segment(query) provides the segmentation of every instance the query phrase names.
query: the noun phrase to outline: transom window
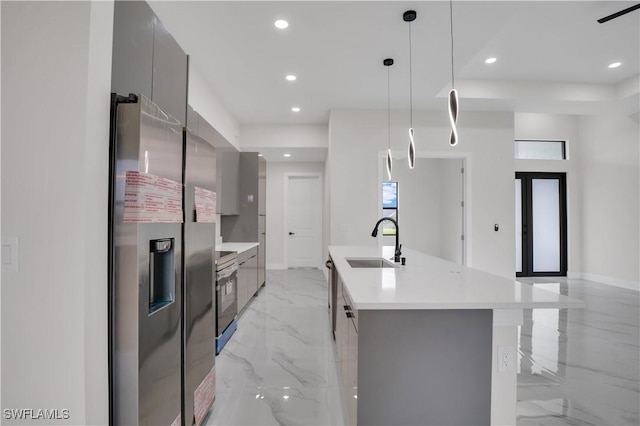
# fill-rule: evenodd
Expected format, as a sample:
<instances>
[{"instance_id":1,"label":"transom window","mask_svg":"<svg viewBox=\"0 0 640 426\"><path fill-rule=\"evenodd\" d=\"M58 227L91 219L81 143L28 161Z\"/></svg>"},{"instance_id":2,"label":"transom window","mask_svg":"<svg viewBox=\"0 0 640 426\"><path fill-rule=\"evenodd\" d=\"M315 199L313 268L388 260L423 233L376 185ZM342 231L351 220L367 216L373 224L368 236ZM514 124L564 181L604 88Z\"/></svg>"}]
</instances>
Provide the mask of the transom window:
<instances>
[{"instance_id":1,"label":"transom window","mask_svg":"<svg viewBox=\"0 0 640 426\"><path fill-rule=\"evenodd\" d=\"M566 160L566 142L561 140L515 140L514 148L515 154L515 159L555 160Z\"/></svg>"}]
</instances>

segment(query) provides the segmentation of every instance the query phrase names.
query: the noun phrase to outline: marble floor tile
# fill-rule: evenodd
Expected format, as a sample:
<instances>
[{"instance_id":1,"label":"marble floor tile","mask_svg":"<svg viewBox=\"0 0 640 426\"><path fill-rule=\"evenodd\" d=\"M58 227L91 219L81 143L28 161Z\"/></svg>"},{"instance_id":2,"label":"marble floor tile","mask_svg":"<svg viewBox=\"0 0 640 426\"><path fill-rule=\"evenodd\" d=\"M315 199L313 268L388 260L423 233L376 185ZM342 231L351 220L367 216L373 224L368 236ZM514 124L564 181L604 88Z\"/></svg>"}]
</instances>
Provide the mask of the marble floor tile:
<instances>
[{"instance_id":1,"label":"marble floor tile","mask_svg":"<svg viewBox=\"0 0 640 426\"><path fill-rule=\"evenodd\" d=\"M586 309L555 310L547 309L525 310L524 323L520 329L519 350L520 360L518 374L518 413L517 424L522 425L584 425L615 426L640 424L640 394L639 390L640 374L639 343L640 327L639 293L602 284L580 280L561 278L521 279L546 290L568 295L586 302Z\"/></svg>"},{"instance_id":2,"label":"marble floor tile","mask_svg":"<svg viewBox=\"0 0 640 426\"><path fill-rule=\"evenodd\" d=\"M329 324L327 283L321 270L288 270L284 271L267 271L267 284L249 304L238 319L238 329L216 359L217 386L215 403L206 425L344 425L344 420L341 400L342 396L332 338Z\"/></svg>"},{"instance_id":3,"label":"marble floor tile","mask_svg":"<svg viewBox=\"0 0 640 426\"><path fill-rule=\"evenodd\" d=\"M562 278L541 278L520 280L547 290L571 296L586 302L586 309L558 310L525 310L524 324L520 327L519 344L517 425L577 425L619 426L640 424L639 357L640 316L639 293L592 282ZM251 302L239 318L238 329L216 360L217 386L215 404L205 424L234 426L245 425L345 425L335 352L329 329L326 281L321 270L288 270L283 271L267 271L267 284Z\"/></svg>"}]
</instances>

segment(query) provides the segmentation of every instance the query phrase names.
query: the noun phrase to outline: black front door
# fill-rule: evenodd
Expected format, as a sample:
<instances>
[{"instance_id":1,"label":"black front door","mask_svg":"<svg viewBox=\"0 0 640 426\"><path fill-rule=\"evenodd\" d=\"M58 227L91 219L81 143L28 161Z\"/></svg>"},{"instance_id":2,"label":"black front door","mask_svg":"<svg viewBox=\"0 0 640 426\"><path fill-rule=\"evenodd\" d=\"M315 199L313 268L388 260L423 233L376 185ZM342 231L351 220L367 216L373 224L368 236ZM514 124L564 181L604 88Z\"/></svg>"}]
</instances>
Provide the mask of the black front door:
<instances>
[{"instance_id":1,"label":"black front door","mask_svg":"<svg viewBox=\"0 0 640 426\"><path fill-rule=\"evenodd\" d=\"M517 172L516 177L516 273L517 277L540 276L567 276L567 225L566 202L566 175L562 173L549 173Z\"/></svg>"}]
</instances>

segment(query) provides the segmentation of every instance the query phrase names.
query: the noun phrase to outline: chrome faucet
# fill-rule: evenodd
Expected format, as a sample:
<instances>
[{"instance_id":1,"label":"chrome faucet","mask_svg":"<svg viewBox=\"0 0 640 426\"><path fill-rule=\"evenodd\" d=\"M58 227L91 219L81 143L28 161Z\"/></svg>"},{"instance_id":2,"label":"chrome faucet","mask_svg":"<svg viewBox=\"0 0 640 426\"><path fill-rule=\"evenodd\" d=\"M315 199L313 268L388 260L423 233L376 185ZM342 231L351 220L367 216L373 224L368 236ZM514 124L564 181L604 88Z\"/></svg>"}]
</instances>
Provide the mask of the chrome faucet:
<instances>
[{"instance_id":1,"label":"chrome faucet","mask_svg":"<svg viewBox=\"0 0 640 426\"><path fill-rule=\"evenodd\" d=\"M375 225L371 235L373 237L377 237L378 229L380 223L386 220L391 221L394 225L396 230L395 237L395 245L394 262L400 263L401 259L400 260L401 254L401 244L399 244L399 228L398 224L396 220L390 217L384 217L379 219Z\"/></svg>"}]
</instances>

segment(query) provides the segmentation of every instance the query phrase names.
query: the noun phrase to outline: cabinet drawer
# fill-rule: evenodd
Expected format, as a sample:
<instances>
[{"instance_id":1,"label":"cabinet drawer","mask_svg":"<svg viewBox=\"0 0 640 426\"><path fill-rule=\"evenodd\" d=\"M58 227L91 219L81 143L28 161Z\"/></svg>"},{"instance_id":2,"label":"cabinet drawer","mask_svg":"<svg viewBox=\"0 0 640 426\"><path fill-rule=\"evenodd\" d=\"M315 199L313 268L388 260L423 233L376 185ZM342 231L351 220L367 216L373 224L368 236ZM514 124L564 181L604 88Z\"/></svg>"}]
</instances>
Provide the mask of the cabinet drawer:
<instances>
[{"instance_id":1,"label":"cabinet drawer","mask_svg":"<svg viewBox=\"0 0 640 426\"><path fill-rule=\"evenodd\" d=\"M255 247L247 251L248 255L248 259L249 258L256 256L257 256L258 247Z\"/></svg>"},{"instance_id":2,"label":"cabinet drawer","mask_svg":"<svg viewBox=\"0 0 640 426\"><path fill-rule=\"evenodd\" d=\"M342 292L343 290L344 304L349 308L344 308L352 314L350 316L354 324L356 331L358 330L358 311L356 310L350 297L347 290L343 288Z\"/></svg>"},{"instance_id":3,"label":"cabinet drawer","mask_svg":"<svg viewBox=\"0 0 640 426\"><path fill-rule=\"evenodd\" d=\"M238 263L244 263L248 258L248 253L249 252L246 251L238 253Z\"/></svg>"}]
</instances>

